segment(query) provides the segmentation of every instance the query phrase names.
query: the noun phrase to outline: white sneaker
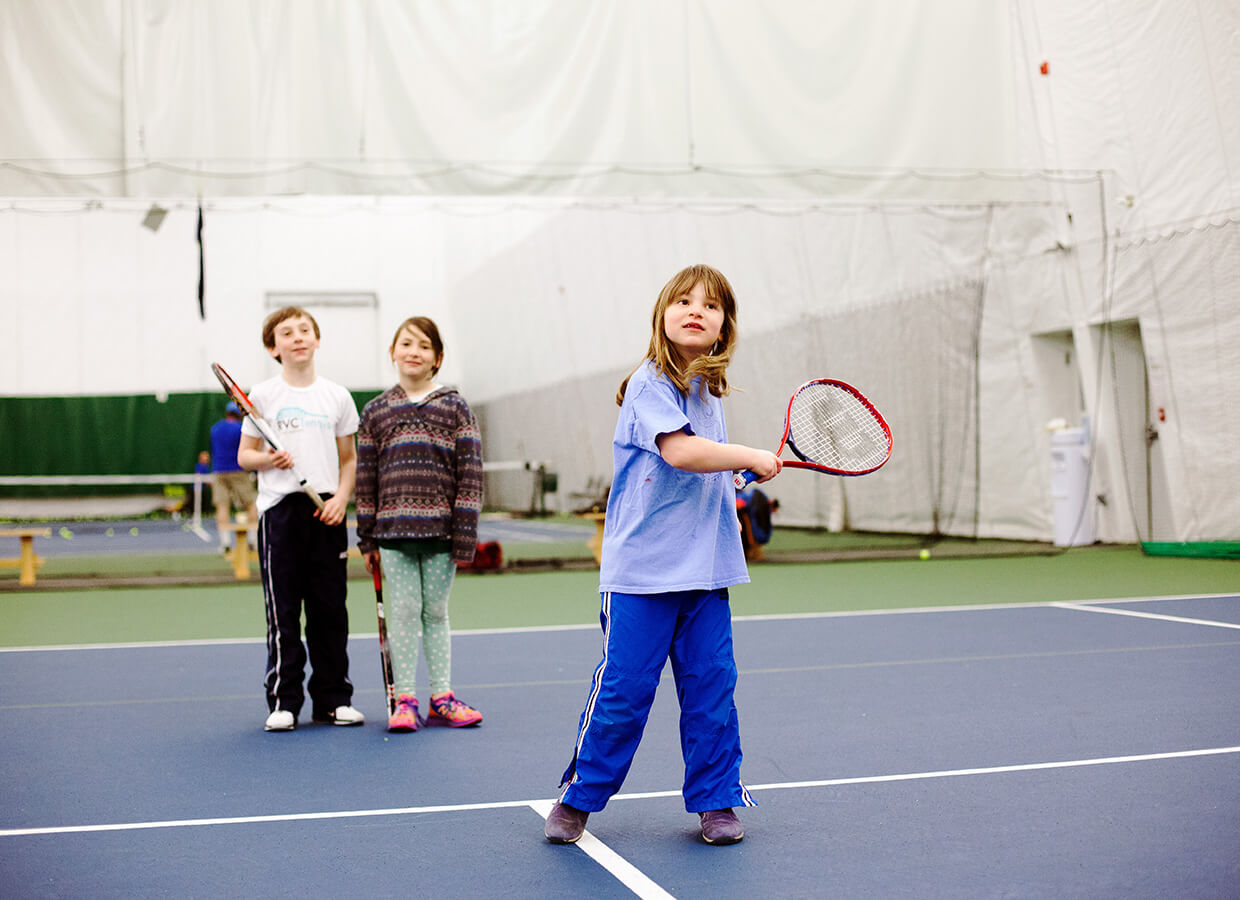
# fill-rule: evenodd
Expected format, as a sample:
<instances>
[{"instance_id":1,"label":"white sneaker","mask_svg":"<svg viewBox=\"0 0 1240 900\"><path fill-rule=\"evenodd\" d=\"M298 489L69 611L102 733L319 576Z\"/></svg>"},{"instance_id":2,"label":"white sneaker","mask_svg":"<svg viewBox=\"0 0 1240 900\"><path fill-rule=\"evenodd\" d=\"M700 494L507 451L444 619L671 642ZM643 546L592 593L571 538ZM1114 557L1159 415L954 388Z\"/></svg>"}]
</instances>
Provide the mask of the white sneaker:
<instances>
[{"instance_id":1,"label":"white sneaker","mask_svg":"<svg viewBox=\"0 0 1240 900\"><path fill-rule=\"evenodd\" d=\"M336 725L345 726L356 726L364 723L364 717L362 713L349 705L340 705L329 715L314 714L313 719L317 722L329 722Z\"/></svg>"},{"instance_id":2,"label":"white sneaker","mask_svg":"<svg viewBox=\"0 0 1240 900\"><path fill-rule=\"evenodd\" d=\"M266 720L264 728L267 732L276 731L290 731L295 729L296 725L296 718L292 712L278 709L270 713Z\"/></svg>"}]
</instances>

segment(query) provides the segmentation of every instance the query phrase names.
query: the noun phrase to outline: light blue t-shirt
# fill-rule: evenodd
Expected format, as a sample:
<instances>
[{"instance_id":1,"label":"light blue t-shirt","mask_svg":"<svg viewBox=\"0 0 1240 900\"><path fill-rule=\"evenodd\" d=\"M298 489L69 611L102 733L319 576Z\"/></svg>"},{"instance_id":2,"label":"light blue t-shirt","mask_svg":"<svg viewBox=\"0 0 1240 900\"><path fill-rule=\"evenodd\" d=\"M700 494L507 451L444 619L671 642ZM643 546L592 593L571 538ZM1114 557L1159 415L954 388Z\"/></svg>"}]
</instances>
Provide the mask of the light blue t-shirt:
<instances>
[{"instance_id":1,"label":"light blue t-shirt","mask_svg":"<svg viewBox=\"0 0 1240 900\"><path fill-rule=\"evenodd\" d=\"M613 440L614 476L606 513L600 577L600 591L647 594L696 589L709 590L749 582L739 530L732 477L730 472L699 474L678 470L662 459L656 441L659 435L681 431L719 442L728 441L721 400L708 392L701 397L696 379L687 398L668 380L658 376L649 360L629 380Z\"/></svg>"}]
</instances>

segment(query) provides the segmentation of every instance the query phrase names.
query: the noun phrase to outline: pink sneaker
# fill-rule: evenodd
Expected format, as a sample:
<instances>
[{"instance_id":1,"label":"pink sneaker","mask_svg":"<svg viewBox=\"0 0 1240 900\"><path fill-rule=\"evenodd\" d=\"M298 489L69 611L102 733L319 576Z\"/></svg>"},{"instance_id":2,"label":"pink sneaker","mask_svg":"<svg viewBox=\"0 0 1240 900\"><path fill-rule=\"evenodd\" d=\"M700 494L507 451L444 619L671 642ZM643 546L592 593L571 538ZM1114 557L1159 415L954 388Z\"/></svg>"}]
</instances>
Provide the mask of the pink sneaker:
<instances>
[{"instance_id":1,"label":"pink sneaker","mask_svg":"<svg viewBox=\"0 0 1240 900\"><path fill-rule=\"evenodd\" d=\"M389 715L388 732L413 732L417 730L419 725L418 702L414 696L406 694L400 694L397 698L395 710Z\"/></svg>"},{"instance_id":2,"label":"pink sneaker","mask_svg":"<svg viewBox=\"0 0 1240 900\"><path fill-rule=\"evenodd\" d=\"M425 723L429 726L442 726L458 728L476 725L482 723L482 716L480 712L455 698L452 691L438 697L432 696L430 703L430 711Z\"/></svg>"}]
</instances>

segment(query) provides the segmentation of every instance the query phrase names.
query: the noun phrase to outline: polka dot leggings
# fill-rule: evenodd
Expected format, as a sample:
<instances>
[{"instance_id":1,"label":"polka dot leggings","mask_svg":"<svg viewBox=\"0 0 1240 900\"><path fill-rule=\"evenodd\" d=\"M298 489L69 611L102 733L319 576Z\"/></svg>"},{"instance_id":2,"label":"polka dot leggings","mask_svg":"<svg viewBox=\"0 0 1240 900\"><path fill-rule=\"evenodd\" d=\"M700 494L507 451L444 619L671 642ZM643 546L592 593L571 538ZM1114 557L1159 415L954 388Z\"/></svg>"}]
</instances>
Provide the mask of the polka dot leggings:
<instances>
[{"instance_id":1,"label":"polka dot leggings","mask_svg":"<svg viewBox=\"0 0 1240 900\"><path fill-rule=\"evenodd\" d=\"M420 640L425 650L432 695L451 691L451 647L448 602L456 567L450 552L426 553L381 547L380 551L385 580L385 614L396 693L416 696L415 682Z\"/></svg>"}]
</instances>

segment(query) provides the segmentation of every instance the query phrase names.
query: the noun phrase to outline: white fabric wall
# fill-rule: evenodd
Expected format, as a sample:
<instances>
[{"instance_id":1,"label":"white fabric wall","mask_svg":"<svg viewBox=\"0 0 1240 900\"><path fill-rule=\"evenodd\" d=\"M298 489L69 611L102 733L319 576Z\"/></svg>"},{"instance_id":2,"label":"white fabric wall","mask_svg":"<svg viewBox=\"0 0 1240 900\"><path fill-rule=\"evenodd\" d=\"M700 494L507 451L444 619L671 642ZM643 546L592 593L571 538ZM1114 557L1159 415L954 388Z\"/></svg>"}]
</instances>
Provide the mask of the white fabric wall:
<instances>
[{"instance_id":1,"label":"white fabric wall","mask_svg":"<svg viewBox=\"0 0 1240 900\"><path fill-rule=\"evenodd\" d=\"M1237 538L1240 387L1240 8L1230 0L1131 0L1123 5L978 0L752 4L737 2L496 3L128 0L6 0L0 13L0 395L209 390L209 360L230 361L244 382L274 371L257 338L267 291L375 291L380 307L362 316L333 313L321 357L324 370L359 388L387 382L383 349L397 321L414 312L435 316L449 344L444 379L459 384L484 415L491 457L542 456L561 472L561 501L609 473L614 386L644 350L654 294L672 272L691 261L714 262L730 276L741 298L743 339L728 416L736 439L765 444L778 429L778 402L796 382L819 372L854 379L894 420L897 454L879 476L845 481L794 475L773 483L783 521L1049 539L1051 526L1048 418L1088 418L1095 436L1091 515L1103 540ZM1165 411L1151 455L1158 533L1149 535L1132 488L1131 401L1115 378L1113 328L1144 355L1152 406ZM975 388L902 380L935 353L958 360L969 347L976 351ZM196 197L206 214L207 317L197 316ZM960 391L976 417L953 431L936 407ZM138 226L151 201L172 209L158 233ZM1047 371L1060 345L1073 351L1063 372Z\"/></svg>"},{"instance_id":2,"label":"white fabric wall","mask_svg":"<svg viewBox=\"0 0 1240 900\"><path fill-rule=\"evenodd\" d=\"M196 208L173 209L156 233L140 226L147 206L118 201L79 215L19 213L0 217L0 252L7 278L3 294L4 326L0 333L0 394L76 394L166 392L211 389L210 361L218 361L248 384L277 370L260 344L267 292L375 292L382 301L377 313L313 309L325 330L321 353L325 368L352 387L385 385L391 373L383 354L395 326L415 308L442 321L449 337L455 325L446 304L442 251L433 215L415 207L376 213L371 203L303 200L281 210L249 208L230 210L225 200L205 215L206 318L199 317ZM342 329L352 345L341 346Z\"/></svg>"},{"instance_id":3,"label":"white fabric wall","mask_svg":"<svg viewBox=\"0 0 1240 900\"><path fill-rule=\"evenodd\" d=\"M1240 20L1240 6L1230 0L1128 0L1122 3L1012 2L1012 31L1021 50L1032 116L1022 111L1021 120L1036 130L1039 168L1108 170L1112 201L1131 194L1134 208L1113 207L1113 224L1123 228L1150 226L1192 218L1213 211L1240 207ZM1051 65L1047 78L1033 74L1043 59Z\"/></svg>"}]
</instances>

